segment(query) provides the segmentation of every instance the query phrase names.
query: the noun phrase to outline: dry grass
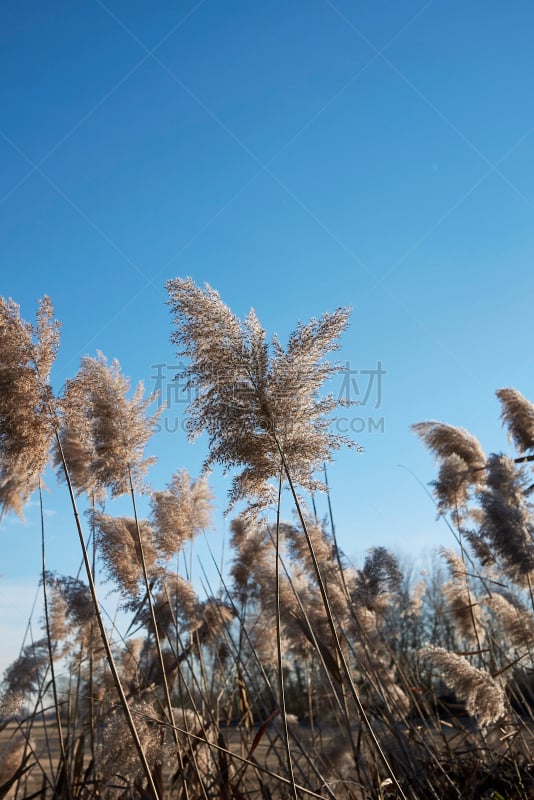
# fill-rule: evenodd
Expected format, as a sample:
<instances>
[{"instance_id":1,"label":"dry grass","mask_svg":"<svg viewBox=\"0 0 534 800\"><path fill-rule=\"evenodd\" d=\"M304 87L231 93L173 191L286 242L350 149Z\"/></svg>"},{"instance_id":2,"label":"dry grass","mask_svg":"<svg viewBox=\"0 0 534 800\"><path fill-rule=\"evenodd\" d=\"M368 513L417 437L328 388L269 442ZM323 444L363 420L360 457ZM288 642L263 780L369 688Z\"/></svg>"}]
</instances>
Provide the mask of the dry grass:
<instances>
[{"instance_id":1,"label":"dry grass","mask_svg":"<svg viewBox=\"0 0 534 800\"><path fill-rule=\"evenodd\" d=\"M46 381L59 342L49 300L43 303L35 326L24 324L14 303L0 302L0 337L6 377L0 397L0 497L4 510L22 511L50 453L69 490L85 566L84 580L44 572L46 532L42 517L43 583L46 599L42 638L28 645L4 676L0 741L0 798L186 800L236 800L315 797L346 800L526 800L534 797L532 746L534 683L533 517L526 464L532 460L534 407L513 389L500 391L504 420L519 451L517 458L486 453L470 433L439 422L418 423L416 431L439 459L439 475L434 485L438 508L449 520L458 548L443 552L450 579L436 571L422 583L407 578L393 554L375 547L360 568L347 563L332 533L306 510L301 492L326 488L316 474L342 441L328 433L335 400L321 395L322 382L338 368L324 361L348 321L346 310L298 326L285 351L275 338L270 346L254 313L240 322L213 291L179 279L169 284L177 327L173 338L190 361L189 378L198 394L190 409L190 433L208 432L211 443L206 461L237 469L229 501L243 503L244 514L233 521L230 560L219 591L200 596L185 567L184 548L209 524L212 499L205 474L195 481L180 469L165 489L154 490L143 481L150 462L143 453L155 423L141 386L131 395L118 363L84 357L80 371L57 398ZM94 569L102 567L121 594L136 637L107 630L94 583ZM108 497L130 493L131 516L113 517L104 506ZM284 483L295 501L296 523L281 521L279 498ZM90 555L74 494L84 495L95 551ZM135 495L140 490L152 493L151 518L139 519ZM39 402L20 405L30 384Z\"/></svg>"}]
</instances>

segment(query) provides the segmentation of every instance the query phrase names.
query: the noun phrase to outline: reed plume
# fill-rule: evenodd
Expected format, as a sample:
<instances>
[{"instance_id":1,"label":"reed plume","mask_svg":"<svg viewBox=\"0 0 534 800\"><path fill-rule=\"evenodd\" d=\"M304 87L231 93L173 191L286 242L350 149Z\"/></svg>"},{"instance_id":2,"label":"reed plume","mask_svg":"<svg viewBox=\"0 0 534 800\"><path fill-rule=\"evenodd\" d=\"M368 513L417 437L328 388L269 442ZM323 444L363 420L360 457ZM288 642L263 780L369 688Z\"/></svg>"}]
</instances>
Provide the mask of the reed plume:
<instances>
[{"instance_id":1,"label":"reed plume","mask_svg":"<svg viewBox=\"0 0 534 800\"><path fill-rule=\"evenodd\" d=\"M50 630L52 638L56 646L63 640L67 649L66 640L74 634L73 642L79 647L92 643L96 626L96 615L88 586L79 579L68 576L59 576L47 571L46 576L46 583L51 594Z\"/></svg>"},{"instance_id":2,"label":"reed plume","mask_svg":"<svg viewBox=\"0 0 534 800\"><path fill-rule=\"evenodd\" d=\"M420 655L430 661L432 665L440 671L446 684L452 689L461 700L465 701L468 713L477 719L483 729L504 717L506 709L506 700L503 688L488 672L473 667L465 658L440 647L430 645L420 650Z\"/></svg>"},{"instance_id":3,"label":"reed plume","mask_svg":"<svg viewBox=\"0 0 534 800\"><path fill-rule=\"evenodd\" d=\"M490 490L497 490L512 505L521 504L524 500L525 496L528 491L528 480L524 467L517 464L509 457L500 453L491 453L487 462L487 488Z\"/></svg>"},{"instance_id":4,"label":"reed plume","mask_svg":"<svg viewBox=\"0 0 534 800\"><path fill-rule=\"evenodd\" d=\"M352 444L347 438L329 432L330 414L338 404L333 396L319 397L321 386L340 368L323 359L327 352L338 348L337 339L348 324L349 310L341 309L299 326L291 336L286 351L274 337L271 347L266 342L265 333L252 310L242 323L221 300L219 294L208 285L203 291L190 278L172 280L167 283L176 329L170 340L179 347L179 356L189 358L188 387L196 390L196 397L189 406L188 432L192 439L204 431L208 433L210 450L205 466L220 462L225 468L242 468L234 477L230 493L230 506L241 500L248 500L248 512L254 513L276 501L277 491L270 481L280 475L282 451L295 481L308 490L324 489L324 485L312 476L342 444Z\"/></svg>"},{"instance_id":5,"label":"reed plume","mask_svg":"<svg viewBox=\"0 0 534 800\"><path fill-rule=\"evenodd\" d=\"M275 561L274 526L261 520L240 517L231 521L232 533L231 543L234 556L230 571L232 578L232 594L240 611L242 627L246 623L247 637L263 664L275 666L277 662L276 639L277 594L274 590L276 572ZM309 652L315 635L317 639L328 638L329 634L324 607L311 577L309 564L300 561L300 554L309 555L301 531L284 522L280 527L282 559L285 568L280 575L278 590L280 610L281 639L284 645L283 652L302 655ZM287 560L282 556L287 542L288 547ZM346 615L347 605L345 600L342 608ZM327 546L326 550L331 556L331 548ZM337 587L332 592L338 597Z\"/></svg>"},{"instance_id":6,"label":"reed plume","mask_svg":"<svg viewBox=\"0 0 534 800\"><path fill-rule=\"evenodd\" d=\"M357 571L354 584L351 593L353 603L358 606L365 606L371 609L380 609L380 597L385 596L388 600L391 595L400 592L403 576L397 558L386 548L381 546L371 548L365 560L363 568Z\"/></svg>"},{"instance_id":7,"label":"reed plume","mask_svg":"<svg viewBox=\"0 0 534 800\"><path fill-rule=\"evenodd\" d=\"M271 532L268 525L262 523L258 520L252 520L239 517L231 521L231 535L230 542L233 554L233 558L230 573L233 580L232 593L238 599L239 605L244 607L247 601L254 601L260 597L263 585L270 584L274 576L274 565L273 561L274 549L271 539Z\"/></svg>"},{"instance_id":8,"label":"reed plume","mask_svg":"<svg viewBox=\"0 0 534 800\"><path fill-rule=\"evenodd\" d=\"M493 610L501 626L507 642L519 650L531 651L534 647L534 616L532 612L526 609L517 597L511 595L507 597L499 592L485 598L484 602Z\"/></svg>"},{"instance_id":9,"label":"reed plume","mask_svg":"<svg viewBox=\"0 0 534 800\"><path fill-rule=\"evenodd\" d=\"M437 480L433 484L438 502L438 507L441 512L451 510L455 511L466 506L469 498L471 487L479 488L484 485L486 457L478 440L464 429L436 421L428 421L414 424L412 429L435 455L440 463L440 468Z\"/></svg>"},{"instance_id":10,"label":"reed plume","mask_svg":"<svg viewBox=\"0 0 534 800\"><path fill-rule=\"evenodd\" d=\"M507 427L510 438L520 454L530 451L534 446L534 405L527 400L519 391L512 388L504 388L495 392L501 404L501 419Z\"/></svg>"},{"instance_id":11,"label":"reed plume","mask_svg":"<svg viewBox=\"0 0 534 800\"><path fill-rule=\"evenodd\" d=\"M317 591L315 564L318 565L322 579L328 588L329 609L334 618L341 637L344 635L349 619L350 608L347 584L349 572L342 574L334 538L326 531L323 525L306 518L305 524L308 537L303 536L303 528L295 525L284 525L283 530L284 538L287 542L293 582L293 586L299 585L299 597L314 631L321 640L332 640L332 632L329 628L328 615L321 597ZM302 611L297 607L293 612L297 620L301 620ZM308 626L308 622L299 621L304 630Z\"/></svg>"},{"instance_id":12,"label":"reed plume","mask_svg":"<svg viewBox=\"0 0 534 800\"><path fill-rule=\"evenodd\" d=\"M66 641L69 631L67 619L68 606L66 600L60 590L56 585L48 586L47 590L48 598L47 606L48 608L48 620L43 620L43 625L46 635L50 637L52 650L54 656L65 655L70 646Z\"/></svg>"},{"instance_id":13,"label":"reed plume","mask_svg":"<svg viewBox=\"0 0 534 800\"><path fill-rule=\"evenodd\" d=\"M49 663L47 640L43 638L25 646L18 657L5 671L3 678L3 696L26 696L40 689Z\"/></svg>"},{"instance_id":14,"label":"reed plume","mask_svg":"<svg viewBox=\"0 0 534 800\"><path fill-rule=\"evenodd\" d=\"M95 620L95 612L90 593L89 588L84 582L79 579L68 576L57 576L47 572L47 583L56 587L65 599L67 610L67 617L71 626L80 628Z\"/></svg>"},{"instance_id":15,"label":"reed plume","mask_svg":"<svg viewBox=\"0 0 534 800\"><path fill-rule=\"evenodd\" d=\"M10 718L14 717L22 711L26 697L26 696L23 690L13 691L8 687L0 693L0 717L5 724Z\"/></svg>"},{"instance_id":16,"label":"reed plume","mask_svg":"<svg viewBox=\"0 0 534 800\"><path fill-rule=\"evenodd\" d=\"M221 770L220 757L216 749L220 742L219 732L215 724L211 723L196 710L173 707L173 721L183 755L184 773L182 777L193 797L216 798L225 796L226 790L221 790L221 785L225 783ZM234 774L233 766L228 766L226 780Z\"/></svg>"},{"instance_id":17,"label":"reed plume","mask_svg":"<svg viewBox=\"0 0 534 800\"><path fill-rule=\"evenodd\" d=\"M308 516L305 520L306 529L312 544L314 554L324 580L329 583L329 589L342 591L342 585L338 562L336 556L336 547L333 537L328 533L323 525L315 521ZM290 559L304 569L309 576L313 580L315 576L311 550L300 526L285 524L283 528L284 540L287 541L288 553Z\"/></svg>"},{"instance_id":18,"label":"reed plume","mask_svg":"<svg viewBox=\"0 0 534 800\"><path fill-rule=\"evenodd\" d=\"M144 391L143 384L139 383L131 398L126 397L130 390L129 380L122 375L119 363L116 359L109 366L103 354L99 354L97 358L83 356L80 369L74 379L67 381L61 402L62 420L60 435L62 453L57 445L55 451L55 464L61 464L64 455L73 485L78 492L86 492L98 499L104 498L108 488L114 497L130 491L130 478L137 489L143 489L143 478L149 466L154 462L154 458L143 459L144 448L154 429L159 411L147 418L147 410L154 399L153 395L143 400Z\"/></svg>"},{"instance_id":19,"label":"reed plume","mask_svg":"<svg viewBox=\"0 0 534 800\"><path fill-rule=\"evenodd\" d=\"M0 297L0 516L10 510L22 516L23 509L32 494L38 487L40 477L47 463L54 430L53 422L54 400L48 382L49 374L59 346L59 323L53 320L53 308L48 296L40 301L35 326L20 319L20 307L12 301Z\"/></svg>"},{"instance_id":20,"label":"reed plume","mask_svg":"<svg viewBox=\"0 0 534 800\"><path fill-rule=\"evenodd\" d=\"M152 519L155 536L154 542L161 556L166 559L170 559L181 550L185 542L192 540L198 533L209 527L211 520L213 495L209 488L206 476L202 476L197 480L192 482L186 470L181 470L173 475L172 481L166 490L152 493Z\"/></svg>"},{"instance_id":21,"label":"reed plume","mask_svg":"<svg viewBox=\"0 0 534 800\"><path fill-rule=\"evenodd\" d=\"M485 635L484 616L481 606L472 593L464 561L454 550L440 548L441 555L445 558L452 580L443 585L443 592L448 604L454 622L459 635L472 644L479 645Z\"/></svg>"},{"instance_id":22,"label":"reed plume","mask_svg":"<svg viewBox=\"0 0 534 800\"><path fill-rule=\"evenodd\" d=\"M143 774L136 751L131 742L131 736L123 713L119 709L106 718L101 734L101 738L98 745L99 763L104 775L114 778L113 783L122 780L124 788L128 787L133 791L137 786L139 790L143 782ZM152 706L148 702L138 701L131 704L131 713L135 720L136 729L144 752L148 761L152 768L156 765L168 761L172 756L172 751L162 743L161 730L158 725Z\"/></svg>"},{"instance_id":23,"label":"reed plume","mask_svg":"<svg viewBox=\"0 0 534 800\"><path fill-rule=\"evenodd\" d=\"M488 543L499 560L501 568L506 575L521 586L527 586L531 579L531 575L534 569L534 526L530 509L523 498L519 503L511 502L498 488L480 493L481 517L479 531L481 537Z\"/></svg>"},{"instance_id":24,"label":"reed plume","mask_svg":"<svg viewBox=\"0 0 534 800\"><path fill-rule=\"evenodd\" d=\"M407 608L405 614L420 618L422 616L425 600L425 596L428 589L426 581L422 578L413 587L408 598Z\"/></svg>"},{"instance_id":25,"label":"reed plume","mask_svg":"<svg viewBox=\"0 0 534 800\"><path fill-rule=\"evenodd\" d=\"M203 645L213 641L216 641L218 637L227 635L227 630L235 615L234 609L229 605L217 598L210 597L201 602L198 608L197 618L194 624L190 626L190 631L195 634L195 638L199 643Z\"/></svg>"},{"instance_id":26,"label":"reed plume","mask_svg":"<svg viewBox=\"0 0 534 800\"><path fill-rule=\"evenodd\" d=\"M153 602L158 634L162 638L176 638L179 633L190 630L199 618L201 604L191 582L179 575L165 571L161 575L156 582ZM152 627L150 609L144 605L136 616L136 620L149 629Z\"/></svg>"},{"instance_id":27,"label":"reed plume","mask_svg":"<svg viewBox=\"0 0 534 800\"><path fill-rule=\"evenodd\" d=\"M121 592L130 600L134 600L138 597L140 584L143 579L143 573L137 525L135 518L125 517L112 517L96 510L91 513L91 518L96 530L97 543L108 577L117 584ZM154 543L154 533L149 523L144 520L140 520L139 525L144 557L149 573L157 574L156 561L157 553Z\"/></svg>"}]
</instances>

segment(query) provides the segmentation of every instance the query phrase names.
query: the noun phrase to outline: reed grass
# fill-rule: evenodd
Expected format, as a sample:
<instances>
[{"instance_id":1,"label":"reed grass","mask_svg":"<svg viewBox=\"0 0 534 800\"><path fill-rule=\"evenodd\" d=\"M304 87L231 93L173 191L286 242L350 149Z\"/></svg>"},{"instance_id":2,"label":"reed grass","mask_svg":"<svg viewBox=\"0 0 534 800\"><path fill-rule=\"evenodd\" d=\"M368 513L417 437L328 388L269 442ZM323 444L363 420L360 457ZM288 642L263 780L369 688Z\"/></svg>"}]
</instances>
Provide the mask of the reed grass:
<instances>
[{"instance_id":1,"label":"reed grass","mask_svg":"<svg viewBox=\"0 0 534 800\"><path fill-rule=\"evenodd\" d=\"M22 513L50 458L67 487L81 550L85 578L56 575L47 569L45 513L41 513L44 612L40 638L31 639L5 673L0 706L0 798L186 800L304 798L404 800L463 798L533 799L534 609L532 590L534 520L527 469L534 456L534 407L515 389L499 390L498 396L515 455L489 454L469 432L435 421L415 424L415 431L438 459L438 478L432 483L438 511L448 523L455 547L441 552L449 575L439 570L416 581L384 547L374 547L361 567L350 564L337 545L330 495L326 494L330 527L317 521L318 492L327 491L326 464L344 441L328 429L337 401L323 394L323 384L340 367L325 360L349 321L344 309L297 327L285 350L275 338L270 344L253 312L241 323L209 286L202 289L188 279L168 283L176 328L172 338L189 364L188 381L198 392L189 410L190 434L209 433L206 467L216 464L235 470L229 505L242 511L233 519L229 563L219 567L220 587L214 592L205 575L193 584L185 549L210 523L212 497L205 473L195 481L180 468L164 490L151 488L145 479L151 460L143 453L156 424L141 385L132 394L118 363L85 356L77 376L56 396L47 379L60 342L50 300L42 300L35 325L23 322L16 304L0 299L1 390L0 397L0 501L4 512ZM103 567L132 621L126 635L116 629L97 596L95 573ZM133 517L113 517L106 508L107 499L125 493L131 496ZM281 519L282 486L288 486L296 514L292 523ZM92 554L79 515L77 495L83 495L93 539ZM151 495L150 518L138 518L138 493ZM311 496L313 515L306 508L305 495Z\"/></svg>"}]
</instances>

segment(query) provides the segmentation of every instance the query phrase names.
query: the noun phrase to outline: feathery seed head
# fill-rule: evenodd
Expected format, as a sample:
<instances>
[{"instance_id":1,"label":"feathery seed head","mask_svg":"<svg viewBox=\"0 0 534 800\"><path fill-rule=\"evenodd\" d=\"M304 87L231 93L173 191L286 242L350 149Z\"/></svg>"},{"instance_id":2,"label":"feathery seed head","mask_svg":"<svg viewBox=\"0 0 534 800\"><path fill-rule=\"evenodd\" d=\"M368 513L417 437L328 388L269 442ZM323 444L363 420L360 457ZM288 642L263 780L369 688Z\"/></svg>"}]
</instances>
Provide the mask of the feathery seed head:
<instances>
[{"instance_id":1,"label":"feathery seed head","mask_svg":"<svg viewBox=\"0 0 534 800\"><path fill-rule=\"evenodd\" d=\"M235 615L233 609L228 605L215 598L209 598L200 604L198 612L198 622L195 631L200 643L205 644L213 640L220 634L224 635L228 626L232 621Z\"/></svg>"},{"instance_id":2,"label":"feathery seed head","mask_svg":"<svg viewBox=\"0 0 534 800\"><path fill-rule=\"evenodd\" d=\"M505 701L505 694L501 685L486 672L474 667L463 657L450 652L443 648L435 646L427 646L420 651L421 655L426 658L441 672L446 683L452 688L459 698L465 701L468 713L477 719L483 729L502 718L506 710Z\"/></svg>"},{"instance_id":3,"label":"feathery seed head","mask_svg":"<svg viewBox=\"0 0 534 800\"><path fill-rule=\"evenodd\" d=\"M362 569L358 571L356 578L356 585L354 593L354 597L362 604L372 607L378 595L398 592L401 586L403 577L397 558L384 546L371 548Z\"/></svg>"},{"instance_id":4,"label":"feathery seed head","mask_svg":"<svg viewBox=\"0 0 534 800\"><path fill-rule=\"evenodd\" d=\"M92 493L98 498L105 496L106 489L110 488L114 497L130 491L130 472L135 488L142 488L142 478L155 458L143 459L143 450L154 429L159 411L147 418L146 411L154 399L154 394L143 400L143 384L139 383L131 399L126 398L130 388L129 380L122 375L119 363L116 359L109 366L103 354L99 354L97 358L83 356L80 369L75 378L67 381L61 407L63 414L63 423L60 435L62 447L74 486L77 490ZM62 462L61 454L56 447L55 460L56 466Z\"/></svg>"},{"instance_id":5,"label":"feathery seed head","mask_svg":"<svg viewBox=\"0 0 534 800\"><path fill-rule=\"evenodd\" d=\"M14 692L10 690L5 690L0 695L0 717L4 723L8 719L17 715L23 708L24 704L27 699L23 691Z\"/></svg>"},{"instance_id":6,"label":"feathery seed head","mask_svg":"<svg viewBox=\"0 0 534 800\"><path fill-rule=\"evenodd\" d=\"M51 592L53 603L52 608L57 619L58 631L63 627L63 636L74 630L78 643L92 635L92 626L95 621L95 611L88 586L79 579L67 576L59 576L52 573L47 573L46 580ZM61 632L52 637L59 642Z\"/></svg>"},{"instance_id":7,"label":"feathery seed head","mask_svg":"<svg viewBox=\"0 0 534 800\"><path fill-rule=\"evenodd\" d=\"M438 501L438 507L441 512L450 509L455 510L459 507L466 507L471 487L479 488L485 484L485 471L486 457L478 440L464 429L435 421L428 421L414 424L412 428L441 463L438 479L433 484Z\"/></svg>"},{"instance_id":8,"label":"feathery seed head","mask_svg":"<svg viewBox=\"0 0 534 800\"><path fill-rule=\"evenodd\" d=\"M469 580L464 562L461 557L456 551L442 547L439 551L446 561L452 580L443 585L443 591L459 634L465 639L475 644L481 643L485 636L484 617L481 606L470 591Z\"/></svg>"},{"instance_id":9,"label":"feathery seed head","mask_svg":"<svg viewBox=\"0 0 534 800\"><path fill-rule=\"evenodd\" d=\"M141 556L135 519L127 517L113 517L97 511L90 512L92 524L96 527L97 541L108 576L117 583L122 593L130 598L137 598L139 585L143 577ZM157 572L153 530L147 521L139 519L139 531L142 543L144 557L149 575Z\"/></svg>"},{"instance_id":10,"label":"feathery seed head","mask_svg":"<svg viewBox=\"0 0 534 800\"><path fill-rule=\"evenodd\" d=\"M132 789L136 786L142 785L143 777L138 755L135 748L132 744L132 739L123 710L119 709L107 717L102 730L101 740L98 745L99 762L104 774L118 776ZM142 747L148 761L152 765L166 761L170 753L162 747L160 732L153 708L146 702L131 703L131 711Z\"/></svg>"},{"instance_id":11,"label":"feathery seed head","mask_svg":"<svg viewBox=\"0 0 534 800\"><path fill-rule=\"evenodd\" d=\"M465 586L455 581L447 582L443 587L443 592L448 603L458 634L464 639L475 645L483 641L485 634L485 629L482 610L480 604L470 595Z\"/></svg>"},{"instance_id":12,"label":"feathery seed head","mask_svg":"<svg viewBox=\"0 0 534 800\"><path fill-rule=\"evenodd\" d=\"M451 577L456 580L463 579L465 583L466 569L464 562L459 554L455 551L451 549L443 547L439 547L440 554L446 561Z\"/></svg>"},{"instance_id":13,"label":"feathery seed head","mask_svg":"<svg viewBox=\"0 0 534 800\"><path fill-rule=\"evenodd\" d=\"M491 454L488 459L487 468L487 481L488 489L492 490L496 490L512 504L519 504L524 501L525 492L528 486L528 482L524 467L514 463L512 459L503 454Z\"/></svg>"},{"instance_id":14,"label":"feathery seed head","mask_svg":"<svg viewBox=\"0 0 534 800\"><path fill-rule=\"evenodd\" d=\"M154 608L158 633L160 638L176 636L178 632L188 631L197 624L197 620L201 615L200 609L201 604L191 582L176 573L165 572L159 577L158 584L159 588L154 595ZM149 629L152 625L150 611L147 603L138 614L137 619Z\"/></svg>"},{"instance_id":15,"label":"feathery seed head","mask_svg":"<svg viewBox=\"0 0 534 800\"><path fill-rule=\"evenodd\" d=\"M527 400L520 392L512 388L504 388L497 391L496 394L501 403L501 417L503 424L507 426L510 439L516 447L519 453L522 454L534 448L534 405Z\"/></svg>"},{"instance_id":16,"label":"feathery seed head","mask_svg":"<svg viewBox=\"0 0 534 800\"><path fill-rule=\"evenodd\" d=\"M11 510L22 516L23 508L38 485L40 477L47 463L54 430L53 418L54 402L51 390L47 382L50 370L59 346L59 323L53 320L53 310L49 298L45 297L40 303L35 327L21 320L18 304L0 297L0 513Z\"/></svg>"},{"instance_id":17,"label":"feathery seed head","mask_svg":"<svg viewBox=\"0 0 534 800\"><path fill-rule=\"evenodd\" d=\"M197 395L189 407L188 431L192 438L206 430L210 440L210 451L206 465L219 463L228 468L236 467L242 470L234 477L230 497L230 507L239 500L249 499L248 512L255 514L276 500L276 491L270 482L280 474L282 452L295 480L308 490L325 487L312 476L341 444L352 444L349 440L329 432L329 415L338 403L332 396L320 399L319 392L323 385L339 368L324 360L325 353L338 348L337 339L347 326L349 313L345 308L304 325L300 324L291 336L286 350L274 339L271 348L266 342L265 333L252 310L242 323L221 300L219 294L207 285L203 291L189 278L170 280L167 285L177 328L170 339L179 347L179 355L190 359L188 370L189 386L197 389Z\"/></svg>"},{"instance_id":18,"label":"feathery seed head","mask_svg":"<svg viewBox=\"0 0 534 800\"><path fill-rule=\"evenodd\" d=\"M41 687L45 671L48 665L49 658L47 640L44 638L25 646L19 656L5 671L3 681L5 695L27 695L37 690Z\"/></svg>"},{"instance_id":19,"label":"feathery seed head","mask_svg":"<svg viewBox=\"0 0 534 800\"><path fill-rule=\"evenodd\" d=\"M530 511L523 498L522 502L512 502L499 491L495 489L480 493L480 501L482 513L480 525L480 533L485 540L490 543L494 552L500 559L502 568L506 575L521 585L526 586L534 569L534 530Z\"/></svg>"},{"instance_id":20,"label":"feathery seed head","mask_svg":"<svg viewBox=\"0 0 534 800\"><path fill-rule=\"evenodd\" d=\"M409 599L409 604L407 613L418 617L422 615L425 598L428 589L426 581L422 578L412 589Z\"/></svg>"},{"instance_id":21,"label":"feathery seed head","mask_svg":"<svg viewBox=\"0 0 534 800\"><path fill-rule=\"evenodd\" d=\"M460 456L470 469L477 470L484 467L486 462L486 457L478 440L464 429L436 421L429 421L414 424L412 428L430 450L432 450L438 459L443 459L453 454Z\"/></svg>"},{"instance_id":22,"label":"feathery seed head","mask_svg":"<svg viewBox=\"0 0 534 800\"><path fill-rule=\"evenodd\" d=\"M264 586L272 586L273 570L273 555L274 549L270 537L270 531L269 526L258 521L240 517L232 520L231 525L231 545L234 556L230 572L233 580L233 592L238 598L241 605L249 599L260 597Z\"/></svg>"},{"instance_id":23,"label":"feathery seed head","mask_svg":"<svg viewBox=\"0 0 534 800\"><path fill-rule=\"evenodd\" d=\"M534 615L522 605L516 596L511 596L509 600L502 594L496 593L485 598L484 602L493 610L499 621L503 631L512 646L520 650L531 650L534 640Z\"/></svg>"},{"instance_id":24,"label":"feathery seed head","mask_svg":"<svg viewBox=\"0 0 534 800\"><path fill-rule=\"evenodd\" d=\"M472 483L472 477L467 463L458 455L454 453L443 459L439 470L438 477L432 484L438 503L439 512L444 512L449 509L466 508Z\"/></svg>"},{"instance_id":25,"label":"feathery seed head","mask_svg":"<svg viewBox=\"0 0 534 800\"><path fill-rule=\"evenodd\" d=\"M165 491L152 493L152 520L155 532L155 543L162 556L167 559L179 552L186 541L191 540L201 531L210 525L211 519L213 495L208 486L207 476L202 476L197 480L192 482L186 470L181 470L173 476L172 482Z\"/></svg>"}]
</instances>

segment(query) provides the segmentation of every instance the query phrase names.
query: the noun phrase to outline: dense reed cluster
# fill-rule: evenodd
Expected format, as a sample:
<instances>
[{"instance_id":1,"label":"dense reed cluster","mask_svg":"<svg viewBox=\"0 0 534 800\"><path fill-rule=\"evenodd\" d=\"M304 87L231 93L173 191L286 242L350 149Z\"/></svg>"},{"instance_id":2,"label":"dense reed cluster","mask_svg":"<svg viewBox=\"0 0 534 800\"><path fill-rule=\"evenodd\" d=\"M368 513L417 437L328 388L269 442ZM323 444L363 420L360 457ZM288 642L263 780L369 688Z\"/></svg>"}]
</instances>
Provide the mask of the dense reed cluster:
<instances>
[{"instance_id":1,"label":"dense reed cluster","mask_svg":"<svg viewBox=\"0 0 534 800\"><path fill-rule=\"evenodd\" d=\"M0 501L3 513L22 513L49 463L67 487L80 540L84 572L75 577L58 575L45 569L46 525L42 515L44 613L40 632L29 639L5 674L0 702L0 798L235 800L254 798L333 798L365 800L476 798L498 800L534 798L533 732L534 682L533 514L529 468L534 452L534 406L513 388L497 392L515 454L485 453L478 440L465 430L434 421L416 423L413 429L438 460L438 475L433 485L438 513L447 518L454 538L430 573L419 577L383 546L372 547L362 565L352 565L339 548L332 523L321 522L304 499L325 487L325 465L346 440L331 433L336 403L324 384L340 368L326 360L349 321L344 309L298 326L284 349L275 336L270 345L253 311L241 322L211 289L178 278L167 284L176 327L172 338L188 365L189 388L194 389L188 420L190 436L208 432L207 468L219 464L233 473L229 551L215 587L192 579L191 566L195 538L212 527L214 498L205 472L195 479L179 467L165 488L150 487L145 449L157 421L141 384L133 393L117 362L84 356L78 374L55 395L48 379L58 349L58 328L49 299L41 301L35 326L22 321L16 304L0 299ZM115 589L130 622L126 632L114 625L97 596L96 572ZM280 495L288 485L296 508L292 520L281 520ZM112 501L117 495L130 495L131 513L114 515ZM138 515L139 492L148 495L146 519Z\"/></svg>"}]
</instances>

